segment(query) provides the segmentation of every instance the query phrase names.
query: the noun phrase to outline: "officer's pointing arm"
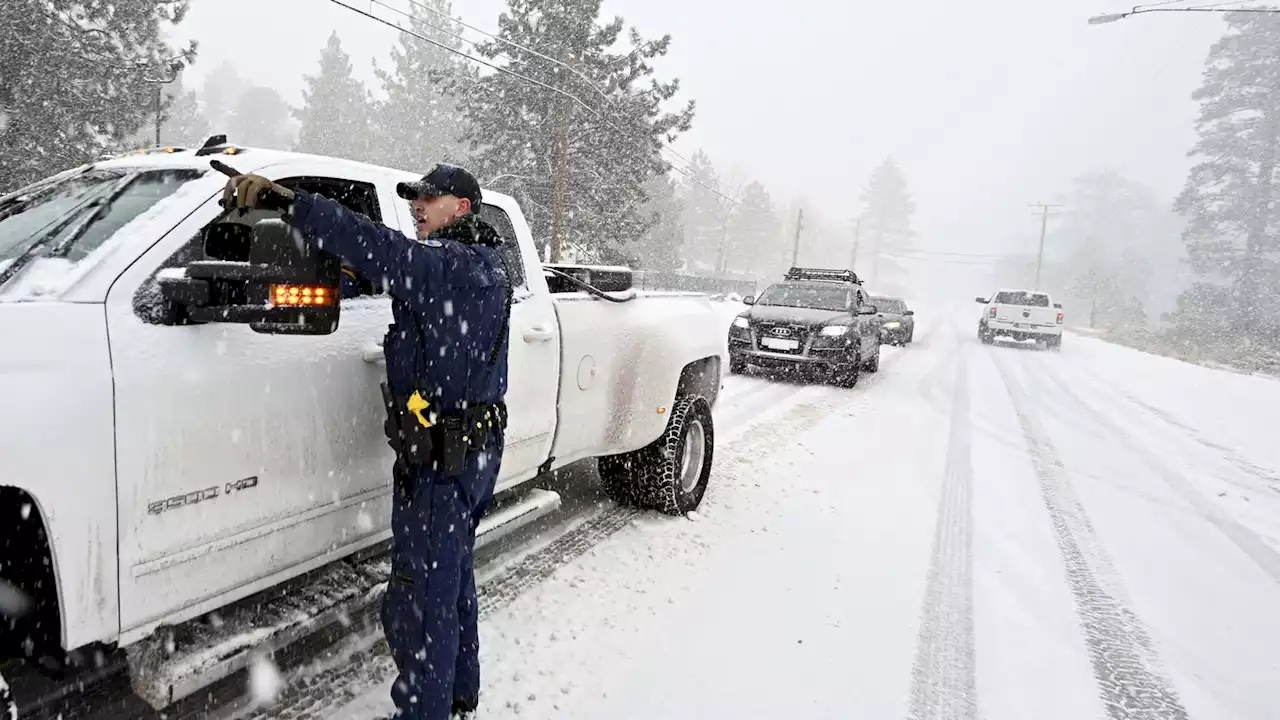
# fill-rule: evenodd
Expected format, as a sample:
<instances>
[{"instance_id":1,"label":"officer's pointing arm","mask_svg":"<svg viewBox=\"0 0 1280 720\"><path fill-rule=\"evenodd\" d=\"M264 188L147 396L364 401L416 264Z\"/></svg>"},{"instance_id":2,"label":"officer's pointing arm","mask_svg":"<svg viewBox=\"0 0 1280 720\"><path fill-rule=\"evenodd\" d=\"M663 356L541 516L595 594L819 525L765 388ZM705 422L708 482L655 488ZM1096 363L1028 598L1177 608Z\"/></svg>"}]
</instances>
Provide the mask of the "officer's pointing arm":
<instances>
[{"instance_id":1,"label":"officer's pointing arm","mask_svg":"<svg viewBox=\"0 0 1280 720\"><path fill-rule=\"evenodd\" d=\"M338 255L359 272L375 282L384 277L391 294L407 302L412 302L444 284L445 272L471 259L459 257L470 252L469 248L448 242L440 247L426 247L410 239L401 233L374 222L322 196L297 191L292 210L292 225L320 248ZM465 283L466 273L450 273L452 284Z\"/></svg>"}]
</instances>

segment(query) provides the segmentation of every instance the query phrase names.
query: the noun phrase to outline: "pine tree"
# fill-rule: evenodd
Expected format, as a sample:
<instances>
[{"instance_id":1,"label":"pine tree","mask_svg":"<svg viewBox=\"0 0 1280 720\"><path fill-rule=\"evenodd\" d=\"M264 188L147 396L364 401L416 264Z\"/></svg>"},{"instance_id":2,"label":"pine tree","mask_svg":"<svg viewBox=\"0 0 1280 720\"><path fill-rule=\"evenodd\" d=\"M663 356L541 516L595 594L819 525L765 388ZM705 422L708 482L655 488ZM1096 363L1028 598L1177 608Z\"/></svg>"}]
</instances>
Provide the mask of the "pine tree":
<instances>
[{"instance_id":1,"label":"pine tree","mask_svg":"<svg viewBox=\"0 0 1280 720\"><path fill-rule=\"evenodd\" d=\"M622 54L610 53L624 29L621 17L598 25L601 0L508 0L508 10L499 17L499 36L533 52L492 41L477 51L529 79L496 72L480 79L474 95L468 99L469 130L474 164L482 177L493 182L505 176L512 191L522 203L538 244L550 244L549 257L554 261L571 250L587 261L600 256L607 246L625 247L643 237L653 219L642 218L646 182L670 169L660 152L663 145L691 126L693 103L674 113L664 109L680 89L678 81L662 83L653 78L652 59L667 54L670 36L648 42L632 29L628 38L635 51ZM557 58L573 71L545 57ZM576 101L548 87L576 96Z\"/></svg>"},{"instance_id":2,"label":"pine tree","mask_svg":"<svg viewBox=\"0 0 1280 720\"><path fill-rule=\"evenodd\" d=\"M677 195L677 185L666 175L658 175L651 179L644 188L648 199L641 216L647 218L649 225L644 235L631 247L628 261L634 263L634 267L647 270L670 272L676 270L680 265L681 248L685 232L683 222L683 207Z\"/></svg>"},{"instance_id":3,"label":"pine tree","mask_svg":"<svg viewBox=\"0 0 1280 720\"><path fill-rule=\"evenodd\" d=\"M194 43L179 53L165 42L163 30L181 20L188 6L187 0L172 0L160 3L147 0L119 0L115 2L59 0L4 0L0 5L0 112L4 119L0 140L0 189L13 188L122 148L130 137L155 118L155 85L150 80L170 71L170 61L179 55L187 62L194 60Z\"/></svg>"},{"instance_id":4,"label":"pine tree","mask_svg":"<svg viewBox=\"0 0 1280 720\"><path fill-rule=\"evenodd\" d=\"M1075 179L1073 191L1066 201L1067 210L1053 243L1058 255L1066 255L1062 270L1070 303L1087 314L1091 328L1101 322L1109 326L1130 325L1145 321L1144 303L1151 278L1150 258L1167 250L1161 246L1167 226L1150 190L1108 169L1083 175Z\"/></svg>"},{"instance_id":5,"label":"pine tree","mask_svg":"<svg viewBox=\"0 0 1280 720\"><path fill-rule=\"evenodd\" d=\"M320 57L320 67L317 75L305 77L307 87L303 91L303 108L292 111L300 123L295 149L304 152L366 162L374 159L370 140L371 118L369 93L362 83L353 77L349 54L343 52L338 34L334 31Z\"/></svg>"},{"instance_id":6,"label":"pine tree","mask_svg":"<svg viewBox=\"0 0 1280 720\"><path fill-rule=\"evenodd\" d=\"M700 266L708 273L716 272L721 266L724 257L729 208L727 201L718 194L721 182L709 158L703 151L699 150L692 157L681 187L684 233L684 255L691 270Z\"/></svg>"},{"instance_id":7,"label":"pine tree","mask_svg":"<svg viewBox=\"0 0 1280 720\"><path fill-rule=\"evenodd\" d=\"M911 220L915 208L907 188L905 176L893 158L887 158L873 172L860 198L863 208L860 215L862 242L869 243L872 254L872 262L866 277L874 281L880 281L880 268L891 269L897 265L882 262L881 256L901 254L910 250L912 237Z\"/></svg>"},{"instance_id":8,"label":"pine tree","mask_svg":"<svg viewBox=\"0 0 1280 720\"><path fill-rule=\"evenodd\" d=\"M729 216L725 257L722 269L738 275L749 274L772 274L777 268L780 249L778 228L779 224L772 199L763 185L758 182L751 182L743 187L738 202Z\"/></svg>"},{"instance_id":9,"label":"pine tree","mask_svg":"<svg viewBox=\"0 0 1280 720\"><path fill-rule=\"evenodd\" d=\"M169 101L166 111L162 114L161 133L161 144L192 146L197 144L209 135L209 125L205 117L195 92L185 88L180 77L171 87L167 94Z\"/></svg>"},{"instance_id":10,"label":"pine tree","mask_svg":"<svg viewBox=\"0 0 1280 720\"><path fill-rule=\"evenodd\" d=\"M212 134L228 133L230 119L234 113L236 104L239 99L249 87L247 82L230 63L225 61L213 69L205 78L201 90L201 95L204 101L203 109ZM240 142L239 138L229 137L232 142Z\"/></svg>"},{"instance_id":11,"label":"pine tree","mask_svg":"<svg viewBox=\"0 0 1280 720\"><path fill-rule=\"evenodd\" d=\"M290 147L290 131L287 123L290 116L290 108L276 90L255 86L244 91L234 103L231 114L226 121L229 140L238 144L270 149L286 149Z\"/></svg>"},{"instance_id":12,"label":"pine tree","mask_svg":"<svg viewBox=\"0 0 1280 720\"><path fill-rule=\"evenodd\" d=\"M390 70L374 68L387 99L380 103L375 119L376 137L375 157L380 164L424 173L437 162L468 165L468 148L464 140L467 125L461 98L473 90L479 76L473 63L417 36L422 36L451 48L460 49L463 42L456 37L464 29L450 18L451 4L446 0L422 0L411 7L413 34L402 33L398 46L392 49Z\"/></svg>"},{"instance_id":13,"label":"pine tree","mask_svg":"<svg viewBox=\"0 0 1280 720\"><path fill-rule=\"evenodd\" d=\"M1280 19L1271 14L1227 14L1228 31L1209 51L1202 84L1192 97L1201 104L1196 126L1200 137L1189 155L1198 158L1174 207L1189 220L1183 234L1191 264L1205 285L1225 287L1225 294L1201 287L1189 298L1227 299L1226 305L1215 308L1220 321L1199 329L1206 341L1241 337L1273 347L1280 346L1280 264L1275 255L1280 246L1280 202L1280 184L1276 176L1280 152L1280 38ZM1182 317L1198 317L1198 312L1183 306Z\"/></svg>"}]
</instances>

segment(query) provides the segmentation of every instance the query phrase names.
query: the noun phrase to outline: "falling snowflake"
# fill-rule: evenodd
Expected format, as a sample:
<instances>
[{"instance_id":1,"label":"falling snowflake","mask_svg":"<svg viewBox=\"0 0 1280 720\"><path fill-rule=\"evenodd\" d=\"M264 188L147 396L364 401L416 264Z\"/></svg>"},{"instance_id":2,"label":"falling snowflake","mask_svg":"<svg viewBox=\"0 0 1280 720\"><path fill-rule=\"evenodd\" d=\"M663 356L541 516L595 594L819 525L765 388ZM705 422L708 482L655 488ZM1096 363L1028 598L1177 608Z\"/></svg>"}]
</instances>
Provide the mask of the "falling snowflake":
<instances>
[{"instance_id":1,"label":"falling snowflake","mask_svg":"<svg viewBox=\"0 0 1280 720\"><path fill-rule=\"evenodd\" d=\"M250 669L250 686L251 694L256 704L261 705L270 705L276 702L283 684L283 680L278 668L269 657L263 655L256 658Z\"/></svg>"}]
</instances>

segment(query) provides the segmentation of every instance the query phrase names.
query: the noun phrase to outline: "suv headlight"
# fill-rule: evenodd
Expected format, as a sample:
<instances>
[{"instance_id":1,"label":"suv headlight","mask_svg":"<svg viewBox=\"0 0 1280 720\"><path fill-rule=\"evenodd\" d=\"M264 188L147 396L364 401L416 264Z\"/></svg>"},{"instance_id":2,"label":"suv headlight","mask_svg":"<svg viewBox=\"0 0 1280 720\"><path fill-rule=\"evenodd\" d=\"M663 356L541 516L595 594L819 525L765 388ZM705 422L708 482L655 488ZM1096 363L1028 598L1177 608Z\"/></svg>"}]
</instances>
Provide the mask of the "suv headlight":
<instances>
[{"instance_id":1,"label":"suv headlight","mask_svg":"<svg viewBox=\"0 0 1280 720\"><path fill-rule=\"evenodd\" d=\"M883 323L883 327L889 329L895 329L900 327L901 323L898 321L890 321Z\"/></svg>"},{"instance_id":2,"label":"suv headlight","mask_svg":"<svg viewBox=\"0 0 1280 720\"><path fill-rule=\"evenodd\" d=\"M848 333L850 329L850 326L844 325L840 325L836 326L827 326L822 328L820 335L828 337L839 337Z\"/></svg>"},{"instance_id":3,"label":"suv headlight","mask_svg":"<svg viewBox=\"0 0 1280 720\"><path fill-rule=\"evenodd\" d=\"M745 328L749 328L749 322L746 317L740 317L735 318L732 324L733 327L747 329Z\"/></svg>"}]
</instances>

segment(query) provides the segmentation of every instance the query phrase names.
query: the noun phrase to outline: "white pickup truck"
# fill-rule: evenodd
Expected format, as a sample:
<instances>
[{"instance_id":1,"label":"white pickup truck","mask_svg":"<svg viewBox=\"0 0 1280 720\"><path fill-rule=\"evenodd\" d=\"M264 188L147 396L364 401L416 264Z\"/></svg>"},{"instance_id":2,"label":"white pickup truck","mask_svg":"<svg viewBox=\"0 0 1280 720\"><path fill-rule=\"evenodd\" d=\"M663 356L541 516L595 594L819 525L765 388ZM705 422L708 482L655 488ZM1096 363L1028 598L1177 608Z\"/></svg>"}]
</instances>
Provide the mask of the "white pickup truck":
<instances>
[{"instance_id":1,"label":"white pickup truck","mask_svg":"<svg viewBox=\"0 0 1280 720\"><path fill-rule=\"evenodd\" d=\"M1016 340L1033 340L1044 343L1050 349L1057 350L1061 348L1064 317L1061 304L1054 302L1049 294L1039 291L1007 289L997 291L989 298L978 297L975 301L985 306L978 327L978 337L983 344L993 344L998 337L1006 337Z\"/></svg>"},{"instance_id":2,"label":"white pickup truck","mask_svg":"<svg viewBox=\"0 0 1280 720\"><path fill-rule=\"evenodd\" d=\"M34 601L14 629L0 622L0 659L24 654L60 664L73 649L126 647L148 638L160 626L175 626L390 539L391 454L383 430L381 340L391 319L390 298L378 292L378 278L360 278L343 292L337 330L319 335L288 335L241 322L191 322L161 285L205 255L204 228L222 214L218 201L227 177L209 168L211 158L326 196L413 237L413 219L394 187L414 174L329 158L235 147L217 135L199 149L164 149L115 158L72 170L0 198L0 576ZM548 511L560 498L528 482L568 463L597 457L604 490L621 501L674 514L694 510L705 492L713 458L712 408L721 385L722 331L708 297L689 293L640 293L615 286L612 303L570 285L540 264L529 228L515 199L486 189L480 213L503 235L513 284L506 446L495 507L481 531L496 531ZM154 691L146 698L158 707L196 690L199 682ZM591 268L565 267L565 274L590 277Z\"/></svg>"}]
</instances>

